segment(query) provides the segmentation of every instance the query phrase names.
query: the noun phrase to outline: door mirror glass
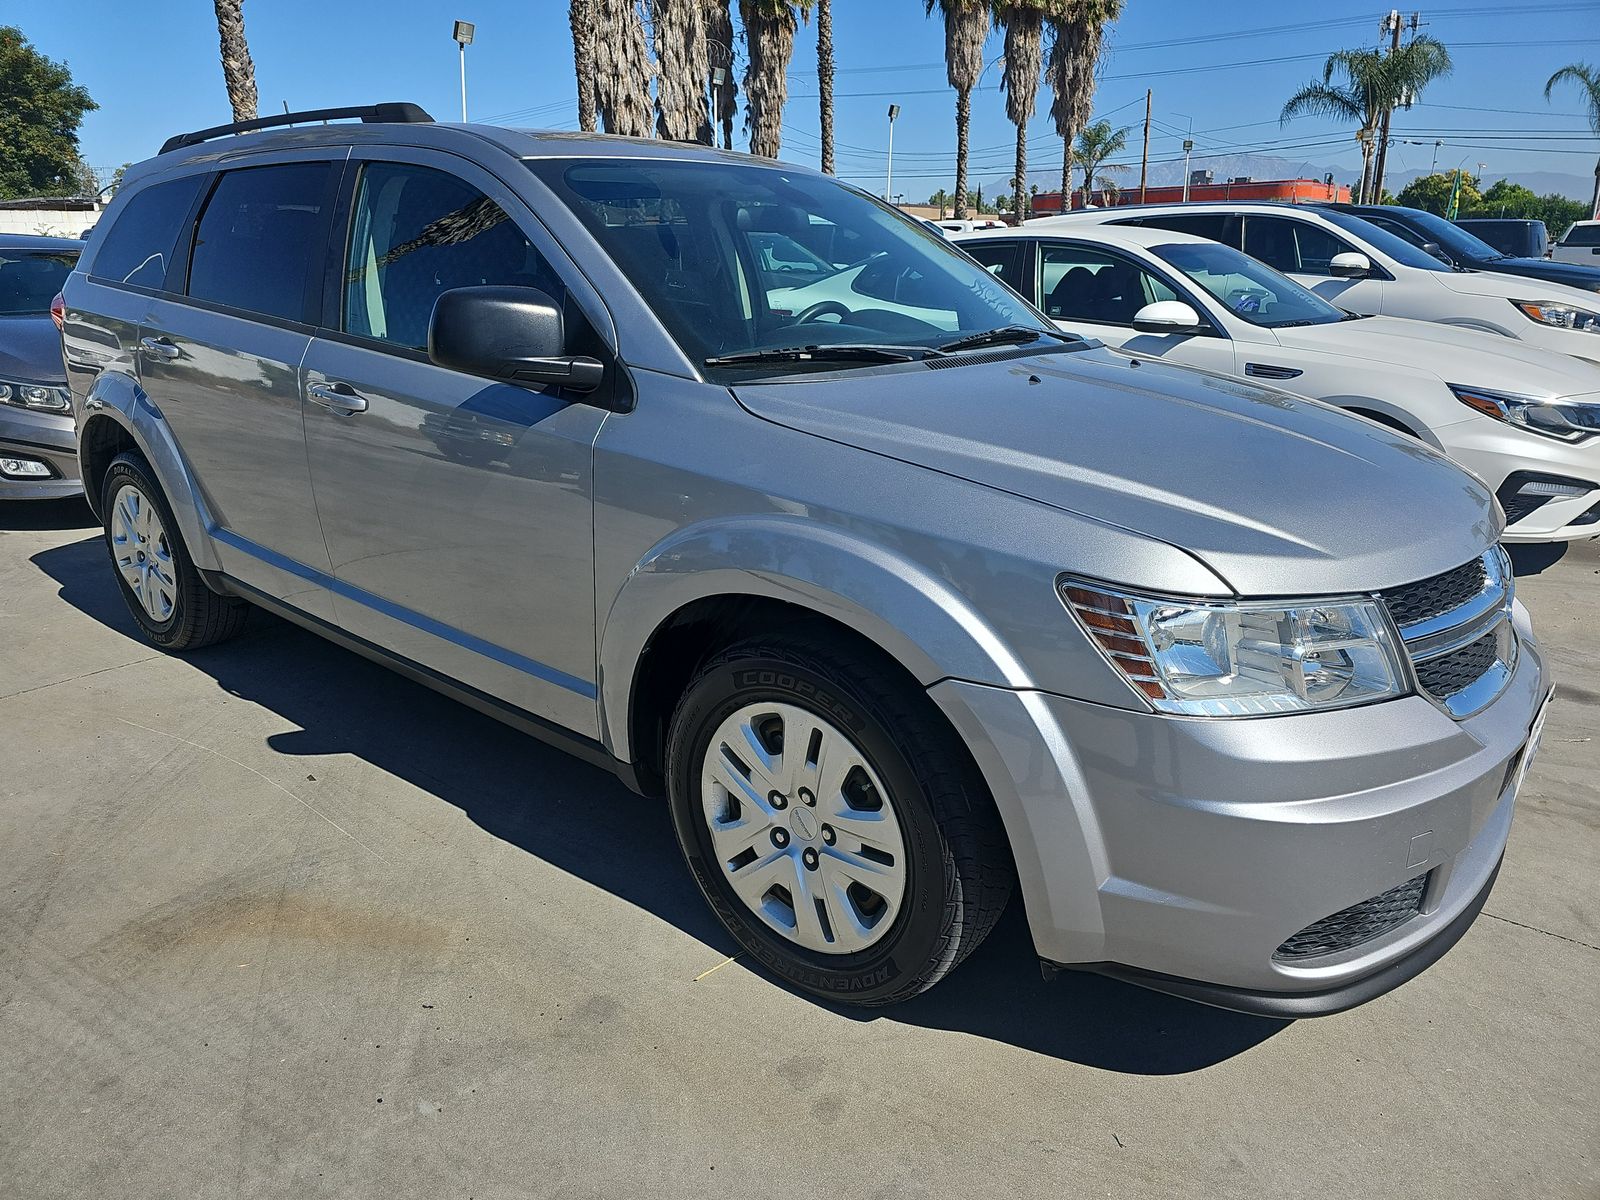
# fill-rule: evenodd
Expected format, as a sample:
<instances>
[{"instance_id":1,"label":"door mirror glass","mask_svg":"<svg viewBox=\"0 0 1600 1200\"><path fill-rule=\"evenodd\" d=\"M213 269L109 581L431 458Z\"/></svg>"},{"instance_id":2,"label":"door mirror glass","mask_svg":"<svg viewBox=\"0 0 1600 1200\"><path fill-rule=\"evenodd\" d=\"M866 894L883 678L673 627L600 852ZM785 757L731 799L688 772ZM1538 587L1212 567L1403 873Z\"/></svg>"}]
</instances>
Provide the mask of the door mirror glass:
<instances>
[{"instance_id":1,"label":"door mirror glass","mask_svg":"<svg viewBox=\"0 0 1600 1200\"><path fill-rule=\"evenodd\" d=\"M1136 312L1132 322L1134 329L1140 332L1156 334L1192 333L1201 331L1202 323L1199 314L1188 304L1181 301L1169 300L1147 304Z\"/></svg>"},{"instance_id":2,"label":"door mirror glass","mask_svg":"<svg viewBox=\"0 0 1600 1200\"><path fill-rule=\"evenodd\" d=\"M1329 272L1332 276L1342 278L1364 278L1371 274L1372 266L1370 260L1365 254L1347 251L1334 255L1329 263Z\"/></svg>"},{"instance_id":3,"label":"door mirror glass","mask_svg":"<svg viewBox=\"0 0 1600 1200\"><path fill-rule=\"evenodd\" d=\"M567 355L563 313L553 297L537 289L505 286L470 286L442 292L434 306L427 332L427 349L430 360L441 367L524 386L557 386L581 393L594 391L604 378L604 364L592 357Z\"/></svg>"},{"instance_id":4,"label":"door mirror glass","mask_svg":"<svg viewBox=\"0 0 1600 1200\"><path fill-rule=\"evenodd\" d=\"M1423 243L1421 248L1427 253L1444 262L1451 263L1451 259L1437 242L1428 241Z\"/></svg>"}]
</instances>

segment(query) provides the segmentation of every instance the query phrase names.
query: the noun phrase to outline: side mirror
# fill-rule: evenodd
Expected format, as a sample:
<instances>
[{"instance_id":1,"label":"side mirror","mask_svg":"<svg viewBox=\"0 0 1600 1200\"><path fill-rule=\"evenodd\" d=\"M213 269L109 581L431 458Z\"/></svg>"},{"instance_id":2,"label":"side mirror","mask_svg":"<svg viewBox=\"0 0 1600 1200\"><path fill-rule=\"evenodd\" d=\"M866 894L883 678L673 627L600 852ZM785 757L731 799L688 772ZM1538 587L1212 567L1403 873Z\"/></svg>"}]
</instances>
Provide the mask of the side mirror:
<instances>
[{"instance_id":1,"label":"side mirror","mask_svg":"<svg viewBox=\"0 0 1600 1200\"><path fill-rule=\"evenodd\" d=\"M592 357L567 355L562 310L548 294L528 287L476 286L449 290L439 295L429 322L427 345L429 360L441 367L524 386L559 386L578 393L592 392L603 382L604 364Z\"/></svg>"},{"instance_id":2,"label":"side mirror","mask_svg":"<svg viewBox=\"0 0 1600 1200\"><path fill-rule=\"evenodd\" d=\"M1191 334L1200 332L1204 327L1200 316L1189 304L1179 301L1161 301L1149 304L1138 310L1133 319L1133 326L1136 331L1154 334Z\"/></svg>"},{"instance_id":3,"label":"side mirror","mask_svg":"<svg viewBox=\"0 0 1600 1200\"><path fill-rule=\"evenodd\" d=\"M1446 254L1438 243L1429 241L1420 246L1425 252L1439 260L1448 263L1453 263L1453 260Z\"/></svg>"},{"instance_id":4,"label":"side mirror","mask_svg":"<svg viewBox=\"0 0 1600 1200\"><path fill-rule=\"evenodd\" d=\"M1330 275L1340 278L1364 278L1372 273L1372 265L1370 259L1364 254L1357 252L1343 252L1333 256L1329 264Z\"/></svg>"}]
</instances>

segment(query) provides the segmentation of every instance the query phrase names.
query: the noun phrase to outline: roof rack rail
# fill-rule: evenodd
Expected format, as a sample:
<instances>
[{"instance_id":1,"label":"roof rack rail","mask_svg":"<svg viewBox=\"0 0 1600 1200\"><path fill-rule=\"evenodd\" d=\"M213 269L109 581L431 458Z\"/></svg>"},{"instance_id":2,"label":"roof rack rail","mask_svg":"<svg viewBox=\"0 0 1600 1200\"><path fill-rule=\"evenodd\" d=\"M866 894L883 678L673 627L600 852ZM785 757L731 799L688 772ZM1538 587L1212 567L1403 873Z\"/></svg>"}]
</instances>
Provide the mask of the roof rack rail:
<instances>
[{"instance_id":1,"label":"roof rack rail","mask_svg":"<svg viewBox=\"0 0 1600 1200\"><path fill-rule=\"evenodd\" d=\"M324 109L278 114L253 120L222 125L173 136L163 143L160 153L198 144L226 135L312 122L357 118L366 123L432 123L433 118L418 105L403 102L354 107Z\"/></svg>"}]
</instances>

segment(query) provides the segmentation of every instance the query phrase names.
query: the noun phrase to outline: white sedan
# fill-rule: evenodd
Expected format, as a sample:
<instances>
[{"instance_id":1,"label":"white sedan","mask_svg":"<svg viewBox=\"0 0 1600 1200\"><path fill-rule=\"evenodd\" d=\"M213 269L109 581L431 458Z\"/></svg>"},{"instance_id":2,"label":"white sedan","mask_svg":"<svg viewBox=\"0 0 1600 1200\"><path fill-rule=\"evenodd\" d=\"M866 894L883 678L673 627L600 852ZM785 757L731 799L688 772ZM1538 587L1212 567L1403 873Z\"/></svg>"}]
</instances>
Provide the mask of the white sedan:
<instances>
[{"instance_id":1,"label":"white sedan","mask_svg":"<svg viewBox=\"0 0 1600 1200\"><path fill-rule=\"evenodd\" d=\"M1425 440L1476 472L1494 489L1507 513L1507 541L1543 542L1600 536L1600 365L1470 329L1383 317L1361 317L1336 307L1277 271L1229 246L1169 230L1065 223L958 236L960 247L1035 303L1062 328L1137 354L1270 384L1359 413Z\"/></svg>"}]
</instances>

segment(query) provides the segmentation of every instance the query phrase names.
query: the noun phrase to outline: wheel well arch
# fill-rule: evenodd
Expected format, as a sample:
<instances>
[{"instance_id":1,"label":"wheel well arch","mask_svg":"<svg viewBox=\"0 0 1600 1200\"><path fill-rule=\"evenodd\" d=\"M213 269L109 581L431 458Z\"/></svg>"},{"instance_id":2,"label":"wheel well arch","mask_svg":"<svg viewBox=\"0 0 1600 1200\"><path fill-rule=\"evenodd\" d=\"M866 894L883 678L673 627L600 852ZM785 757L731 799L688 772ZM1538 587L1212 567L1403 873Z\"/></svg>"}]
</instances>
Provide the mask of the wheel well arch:
<instances>
[{"instance_id":1,"label":"wheel well arch","mask_svg":"<svg viewBox=\"0 0 1600 1200\"><path fill-rule=\"evenodd\" d=\"M691 600L663 619L651 633L635 663L626 716L635 782L647 794L664 794L663 770L667 732L676 703L703 662L713 655L748 636L777 631L821 632L837 639L869 664L897 675L907 686L922 691L916 676L885 649L859 631L833 617L793 602L755 594L719 594Z\"/></svg>"},{"instance_id":2,"label":"wheel well arch","mask_svg":"<svg viewBox=\"0 0 1600 1200\"><path fill-rule=\"evenodd\" d=\"M140 449L138 444L130 432L116 420L106 415L93 415L84 425L80 434L78 450L80 473L88 503L97 516L104 518L100 510L102 484L111 463L119 454Z\"/></svg>"},{"instance_id":3,"label":"wheel well arch","mask_svg":"<svg viewBox=\"0 0 1600 1200\"><path fill-rule=\"evenodd\" d=\"M1357 406L1350 406L1347 411L1408 435L1421 440L1426 440L1417 429L1391 414L1373 408Z\"/></svg>"}]
</instances>

